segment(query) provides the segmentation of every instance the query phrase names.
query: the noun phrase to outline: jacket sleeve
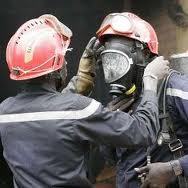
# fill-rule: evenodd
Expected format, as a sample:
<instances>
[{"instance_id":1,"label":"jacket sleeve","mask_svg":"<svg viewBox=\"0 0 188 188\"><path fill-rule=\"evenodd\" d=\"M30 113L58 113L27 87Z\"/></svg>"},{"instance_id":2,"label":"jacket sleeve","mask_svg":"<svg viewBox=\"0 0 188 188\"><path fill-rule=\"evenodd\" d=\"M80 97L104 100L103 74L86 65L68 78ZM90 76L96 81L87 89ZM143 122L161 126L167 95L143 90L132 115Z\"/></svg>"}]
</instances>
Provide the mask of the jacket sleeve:
<instances>
[{"instance_id":1,"label":"jacket sleeve","mask_svg":"<svg viewBox=\"0 0 188 188\"><path fill-rule=\"evenodd\" d=\"M88 141L100 144L109 144L113 146L128 147L147 146L152 144L156 141L156 136L159 130L157 97L155 93L151 91L145 91L142 98L141 102L133 115L128 114L120 111L116 111L112 112L107 109L100 104L96 111L88 117L74 122L74 130L76 138L83 141Z\"/></svg>"},{"instance_id":2,"label":"jacket sleeve","mask_svg":"<svg viewBox=\"0 0 188 188\"><path fill-rule=\"evenodd\" d=\"M78 93L76 87L76 82L78 78L76 77L78 76L74 76L74 78L73 76L67 85L62 91L61 93Z\"/></svg>"},{"instance_id":3,"label":"jacket sleeve","mask_svg":"<svg viewBox=\"0 0 188 188\"><path fill-rule=\"evenodd\" d=\"M186 155L184 156L179 159L180 163L181 166L183 170L183 174L184 176L188 176L188 155Z\"/></svg>"},{"instance_id":4,"label":"jacket sleeve","mask_svg":"<svg viewBox=\"0 0 188 188\"><path fill-rule=\"evenodd\" d=\"M170 78L168 82L167 89L167 93L166 91L167 97L167 102L169 110L172 115L173 118L176 119L183 119L187 124L188 122L188 76L186 75L182 75L177 73L173 73Z\"/></svg>"},{"instance_id":5,"label":"jacket sleeve","mask_svg":"<svg viewBox=\"0 0 188 188\"><path fill-rule=\"evenodd\" d=\"M89 96L90 95L92 91L92 87L90 88L88 83L85 83L82 79L77 76L74 76L69 82L67 86L63 89L61 93L73 93L80 94L85 96ZM79 90L79 85L85 86L81 89L83 90Z\"/></svg>"}]
</instances>

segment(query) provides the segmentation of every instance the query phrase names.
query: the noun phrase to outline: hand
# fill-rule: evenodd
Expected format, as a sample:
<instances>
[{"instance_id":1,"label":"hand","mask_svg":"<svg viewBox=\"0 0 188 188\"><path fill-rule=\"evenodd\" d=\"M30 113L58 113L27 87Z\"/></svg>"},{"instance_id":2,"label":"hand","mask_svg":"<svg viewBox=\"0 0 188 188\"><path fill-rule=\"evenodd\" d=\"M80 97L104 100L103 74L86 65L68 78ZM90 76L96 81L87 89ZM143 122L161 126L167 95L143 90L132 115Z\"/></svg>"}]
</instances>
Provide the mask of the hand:
<instances>
[{"instance_id":1,"label":"hand","mask_svg":"<svg viewBox=\"0 0 188 188\"><path fill-rule=\"evenodd\" d=\"M164 57L162 56L155 58L152 62L147 65L144 72L144 76L142 77L147 77L147 76L155 78L159 80L159 79L163 79L169 72L169 61L164 59Z\"/></svg>"},{"instance_id":2,"label":"hand","mask_svg":"<svg viewBox=\"0 0 188 188\"><path fill-rule=\"evenodd\" d=\"M109 102L107 106L111 111L120 110L126 112L128 112L129 108L133 103L135 100L133 96L128 98L123 97L125 96L119 96L121 97L117 97L110 102Z\"/></svg>"},{"instance_id":3,"label":"hand","mask_svg":"<svg viewBox=\"0 0 188 188\"><path fill-rule=\"evenodd\" d=\"M141 187L142 188L160 188L164 187L171 182L174 177L175 179L175 175L172 167L170 163L171 162L162 163L158 162L160 163L155 163L149 164L146 166L139 168L135 168L136 172L137 172L140 174L146 173L146 176L145 180Z\"/></svg>"},{"instance_id":4,"label":"hand","mask_svg":"<svg viewBox=\"0 0 188 188\"><path fill-rule=\"evenodd\" d=\"M96 37L92 37L88 43L86 47L80 60L79 66L77 74L78 80L77 78L76 87L75 85L77 93L85 95L87 95L91 92L94 85L94 82L96 65L95 60L96 62L96 57L98 54L98 50L99 50L101 45L100 44Z\"/></svg>"},{"instance_id":5,"label":"hand","mask_svg":"<svg viewBox=\"0 0 188 188\"><path fill-rule=\"evenodd\" d=\"M80 60L78 71L78 74L82 73L85 74L89 75L93 77L95 76L95 55L96 45L95 45L97 41L96 37L92 37L88 43L84 51Z\"/></svg>"}]
</instances>

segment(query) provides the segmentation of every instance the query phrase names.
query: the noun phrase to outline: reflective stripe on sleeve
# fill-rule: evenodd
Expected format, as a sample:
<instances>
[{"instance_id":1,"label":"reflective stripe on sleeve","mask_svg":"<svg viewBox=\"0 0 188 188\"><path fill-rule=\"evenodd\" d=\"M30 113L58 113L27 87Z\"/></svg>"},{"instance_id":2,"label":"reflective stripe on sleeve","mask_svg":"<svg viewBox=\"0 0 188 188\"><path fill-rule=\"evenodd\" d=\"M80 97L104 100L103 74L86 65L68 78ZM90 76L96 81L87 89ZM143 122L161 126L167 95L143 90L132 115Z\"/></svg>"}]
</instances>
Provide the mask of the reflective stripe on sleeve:
<instances>
[{"instance_id":1,"label":"reflective stripe on sleeve","mask_svg":"<svg viewBox=\"0 0 188 188\"><path fill-rule=\"evenodd\" d=\"M81 119L86 118L90 116L96 112L100 105L100 103L94 100L92 100L90 104L85 108L81 110L69 111L54 111L36 112L28 113L10 114L6 114L0 115L0 123L19 122L38 121L47 120L51 120L70 119Z\"/></svg>"},{"instance_id":2,"label":"reflective stripe on sleeve","mask_svg":"<svg viewBox=\"0 0 188 188\"><path fill-rule=\"evenodd\" d=\"M170 96L178 97L183 99L188 100L188 92L183 91L178 89L171 88L167 88L167 90L166 94Z\"/></svg>"}]
</instances>

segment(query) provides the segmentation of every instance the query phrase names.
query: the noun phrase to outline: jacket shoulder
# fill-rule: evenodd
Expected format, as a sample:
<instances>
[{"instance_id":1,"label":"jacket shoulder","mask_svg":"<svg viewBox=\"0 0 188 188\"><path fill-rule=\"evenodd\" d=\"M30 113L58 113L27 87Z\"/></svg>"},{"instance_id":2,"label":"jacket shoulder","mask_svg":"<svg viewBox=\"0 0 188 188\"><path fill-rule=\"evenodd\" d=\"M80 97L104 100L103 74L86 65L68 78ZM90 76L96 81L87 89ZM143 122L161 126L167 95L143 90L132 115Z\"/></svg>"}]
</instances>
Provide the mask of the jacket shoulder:
<instances>
[{"instance_id":1,"label":"jacket shoulder","mask_svg":"<svg viewBox=\"0 0 188 188\"><path fill-rule=\"evenodd\" d=\"M14 100L14 97L10 97L6 99L0 103L0 114L6 113L6 108L9 108L10 104L11 106L11 101Z\"/></svg>"},{"instance_id":2,"label":"jacket shoulder","mask_svg":"<svg viewBox=\"0 0 188 188\"><path fill-rule=\"evenodd\" d=\"M84 96L79 94L75 94L74 101L74 105L75 109L81 109L85 108L91 104L91 103L95 101L94 99L87 97ZM96 102L97 104L97 101Z\"/></svg>"},{"instance_id":3,"label":"jacket shoulder","mask_svg":"<svg viewBox=\"0 0 188 188\"><path fill-rule=\"evenodd\" d=\"M178 89L179 90L188 92L188 75L186 75L180 74L175 72L175 73L172 74L169 79L168 84L168 88Z\"/></svg>"},{"instance_id":4,"label":"jacket shoulder","mask_svg":"<svg viewBox=\"0 0 188 188\"><path fill-rule=\"evenodd\" d=\"M62 103L69 103L71 106L72 110L80 110L85 108L91 104L92 103L100 103L95 100L91 98L83 96L83 95L72 93L62 93L58 96L61 97L58 99L62 101Z\"/></svg>"}]
</instances>

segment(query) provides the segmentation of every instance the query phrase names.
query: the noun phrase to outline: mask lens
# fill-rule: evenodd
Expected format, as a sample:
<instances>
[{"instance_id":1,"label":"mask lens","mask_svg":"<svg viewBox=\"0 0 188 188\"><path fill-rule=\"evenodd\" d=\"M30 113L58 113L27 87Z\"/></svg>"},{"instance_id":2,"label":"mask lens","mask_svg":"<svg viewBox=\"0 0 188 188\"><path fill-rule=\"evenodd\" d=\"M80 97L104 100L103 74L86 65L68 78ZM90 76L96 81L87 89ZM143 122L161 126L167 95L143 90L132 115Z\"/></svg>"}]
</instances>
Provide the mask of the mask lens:
<instances>
[{"instance_id":1,"label":"mask lens","mask_svg":"<svg viewBox=\"0 0 188 188\"><path fill-rule=\"evenodd\" d=\"M119 79L125 75L129 70L130 68L130 64L132 64L132 59L130 59L127 55L122 52L121 52L114 50L110 51L106 50L101 54L102 64L104 72L104 75L106 83L111 83Z\"/></svg>"}]
</instances>

